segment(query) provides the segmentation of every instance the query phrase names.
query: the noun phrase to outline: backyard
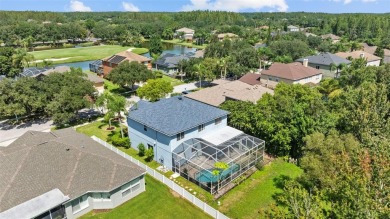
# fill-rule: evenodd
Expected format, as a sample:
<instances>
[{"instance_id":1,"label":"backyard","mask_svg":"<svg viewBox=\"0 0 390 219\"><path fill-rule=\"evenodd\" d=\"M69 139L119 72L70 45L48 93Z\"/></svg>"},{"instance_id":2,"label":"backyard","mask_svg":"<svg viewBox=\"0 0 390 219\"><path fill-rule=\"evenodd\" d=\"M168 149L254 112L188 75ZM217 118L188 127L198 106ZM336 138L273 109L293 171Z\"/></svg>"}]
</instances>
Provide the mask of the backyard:
<instances>
[{"instance_id":1,"label":"backyard","mask_svg":"<svg viewBox=\"0 0 390 219\"><path fill-rule=\"evenodd\" d=\"M171 191L168 187L154 179L150 176L146 175L146 191L142 193L134 198L110 211L102 213L98 213L93 211L81 217L85 219L90 218L112 219L133 218L205 218L212 218L184 199L180 198L179 195Z\"/></svg>"},{"instance_id":2,"label":"backyard","mask_svg":"<svg viewBox=\"0 0 390 219\"><path fill-rule=\"evenodd\" d=\"M100 45L102 46L97 46L74 48L57 49L37 51L31 52L32 55L34 55L35 60L54 59L53 62L56 63L65 63L86 61L93 60L101 59L112 55L119 52L129 49L129 47L124 47L116 45ZM149 49L143 48L133 48L132 52L139 54L147 53Z\"/></svg>"},{"instance_id":3,"label":"backyard","mask_svg":"<svg viewBox=\"0 0 390 219\"><path fill-rule=\"evenodd\" d=\"M210 205L219 210L226 215L232 218L256 218L260 217L259 212L266 209L271 204L275 203L273 196L283 190L277 186L277 180L284 177L296 178L303 172L300 168L293 164L286 162L282 158L278 158L254 173L247 179L219 199L218 200L214 200L212 195L208 192L182 177L175 178L175 182L192 193L196 192L196 196ZM86 134L90 136L94 135L106 141L110 132L104 130L105 124L99 121L77 128L77 131ZM144 159L147 157L140 157L135 149L131 148L125 149L127 148L118 147L122 151L146 164L150 167L155 169L161 165L154 161L148 162ZM166 177L170 177L174 172L170 171L164 174ZM220 206L216 203L220 201Z\"/></svg>"},{"instance_id":4,"label":"backyard","mask_svg":"<svg viewBox=\"0 0 390 219\"><path fill-rule=\"evenodd\" d=\"M258 218L262 216L258 213L267 208L270 204L275 203L273 196L283 190L276 185L277 180L283 177L297 178L303 172L300 168L293 164L285 162L282 158L278 158L267 165L261 170L257 171L247 179L227 193L220 199L221 205L218 209L223 213L232 218Z\"/></svg>"}]
</instances>

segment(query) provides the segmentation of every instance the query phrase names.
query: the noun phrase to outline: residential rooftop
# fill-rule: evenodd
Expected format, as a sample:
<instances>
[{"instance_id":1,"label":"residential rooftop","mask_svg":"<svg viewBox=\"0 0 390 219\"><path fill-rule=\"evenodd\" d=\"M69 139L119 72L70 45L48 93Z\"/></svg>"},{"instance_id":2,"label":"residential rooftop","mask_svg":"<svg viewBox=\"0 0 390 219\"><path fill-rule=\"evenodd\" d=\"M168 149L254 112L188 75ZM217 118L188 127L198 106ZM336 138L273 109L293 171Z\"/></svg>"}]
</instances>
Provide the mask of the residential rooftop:
<instances>
[{"instance_id":1,"label":"residential rooftop","mask_svg":"<svg viewBox=\"0 0 390 219\"><path fill-rule=\"evenodd\" d=\"M311 66L305 67L302 63L296 62L294 63L285 64L283 63L273 63L268 70L263 70L261 74L266 75L273 76L290 80L295 81L314 76L322 74L320 70L310 67Z\"/></svg>"},{"instance_id":2,"label":"residential rooftop","mask_svg":"<svg viewBox=\"0 0 390 219\"><path fill-rule=\"evenodd\" d=\"M232 100L249 101L255 103L266 93L273 94L273 90L259 85L255 85L253 86L238 80L234 81L230 81L226 83L222 83L218 85L213 87L207 88L194 92L187 94L186 97L214 106L218 106L227 100L232 99Z\"/></svg>"},{"instance_id":3,"label":"residential rooftop","mask_svg":"<svg viewBox=\"0 0 390 219\"><path fill-rule=\"evenodd\" d=\"M190 129L224 116L228 115L228 112L186 97L178 96L160 100L154 103L142 100L130 108L128 118L144 125L168 136L173 136L179 133Z\"/></svg>"},{"instance_id":4,"label":"residential rooftop","mask_svg":"<svg viewBox=\"0 0 390 219\"><path fill-rule=\"evenodd\" d=\"M250 85L255 85L260 84L260 76L261 76L260 74L252 73L248 73L244 75L238 80L240 81Z\"/></svg>"},{"instance_id":5,"label":"residential rooftop","mask_svg":"<svg viewBox=\"0 0 390 219\"><path fill-rule=\"evenodd\" d=\"M363 58L367 60L368 62L375 61L383 59L382 58L369 53L364 51L354 51L350 52L339 52L335 54L343 58L347 58L351 57L352 59L356 59Z\"/></svg>"},{"instance_id":6,"label":"residential rooftop","mask_svg":"<svg viewBox=\"0 0 390 219\"><path fill-rule=\"evenodd\" d=\"M329 66L332 64L339 65L343 63L345 64L349 64L352 62L344 58L342 58L334 54L327 52L325 53L321 53L317 55L309 56L298 59L295 61L302 62L303 62L304 59L308 59L309 64L315 64Z\"/></svg>"},{"instance_id":7,"label":"residential rooftop","mask_svg":"<svg viewBox=\"0 0 390 219\"><path fill-rule=\"evenodd\" d=\"M89 137L76 132L71 128L48 132L44 132L28 131L7 147L0 147L0 212L7 210L38 197L52 190L58 189L71 200L91 191L109 192L142 175L145 171L131 162L97 143Z\"/></svg>"},{"instance_id":8,"label":"residential rooftop","mask_svg":"<svg viewBox=\"0 0 390 219\"><path fill-rule=\"evenodd\" d=\"M324 39L338 40L342 39L338 36L336 35L329 33L331 34L327 34L321 35L321 38Z\"/></svg>"},{"instance_id":9,"label":"residential rooftop","mask_svg":"<svg viewBox=\"0 0 390 219\"><path fill-rule=\"evenodd\" d=\"M151 59L141 55L139 55L128 50L125 50L114 55L103 59L103 61L105 61L113 63L118 64L126 60L130 62L134 61L141 62L147 62L151 61Z\"/></svg>"}]
</instances>

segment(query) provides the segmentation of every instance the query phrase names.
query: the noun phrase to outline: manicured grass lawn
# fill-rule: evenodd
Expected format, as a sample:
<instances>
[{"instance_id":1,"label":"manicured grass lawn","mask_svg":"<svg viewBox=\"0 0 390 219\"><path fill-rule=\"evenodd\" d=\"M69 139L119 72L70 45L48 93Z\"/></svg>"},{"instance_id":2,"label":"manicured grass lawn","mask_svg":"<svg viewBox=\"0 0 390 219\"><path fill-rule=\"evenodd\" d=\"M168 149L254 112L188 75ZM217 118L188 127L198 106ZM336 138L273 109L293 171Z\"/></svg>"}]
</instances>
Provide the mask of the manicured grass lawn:
<instances>
[{"instance_id":1,"label":"manicured grass lawn","mask_svg":"<svg viewBox=\"0 0 390 219\"><path fill-rule=\"evenodd\" d=\"M172 86L175 86L180 85L185 83L177 79L164 75L163 75L162 79L171 83Z\"/></svg>"},{"instance_id":2,"label":"manicured grass lawn","mask_svg":"<svg viewBox=\"0 0 390 219\"><path fill-rule=\"evenodd\" d=\"M37 60L49 59L53 59L68 58L66 59L53 62L55 63L61 63L78 62L82 61L95 60L110 56L122 51L129 49L129 47L124 47L117 45L103 45L101 46L84 47L76 48L54 49L50 50L36 51L30 53L34 55L36 61ZM148 49L144 48L135 48L131 51L138 54L142 54L148 52Z\"/></svg>"},{"instance_id":3,"label":"manicured grass lawn","mask_svg":"<svg viewBox=\"0 0 390 219\"><path fill-rule=\"evenodd\" d=\"M183 45L189 47L197 48L201 49L205 49L207 45L208 44L199 45L195 45L195 44L180 40L181 39L174 39L172 40L162 40L162 42L175 44L179 45Z\"/></svg>"},{"instance_id":4,"label":"manicured grass lawn","mask_svg":"<svg viewBox=\"0 0 390 219\"><path fill-rule=\"evenodd\" d=\"M100 213L91 212L81 218L87 219L88 218L108 219L145 218L158 218L162 219L165 218L169 219L174 218L212 218L201 211L201 210L184 199L178 197L178 194L174 195L168 187L154 179L150 176L146 175L146 191L135 197L127 202L108 212Z\"/></svg>"},{"instance_id":5,"label":"manicured grass lawn","mask_svg":"<svg viewBox=\"0 0 390 219\"><path fill-rule=\"evenodd\" d=\"M95 135L97 137L103 140L107 141L108 136L111 135L115 134L117 131L119 134L120 130L119 125L117 122L112 122L112 126L113 126L117 127L113 130L106 130L106 129L108 126L108 124L102 121L98 121L79 127L75 130L86 135L91 136Z\"/></svg>"},{"instance_id":6,"label":"manicured grass lawn","mask_svg":"<svg viewBox=\"0 0 390 219\"><path fill-rule=\"evenodd\" d=\"M219 210L231 218L259 218L260 216L258 212L265 209L266 207L275 202L272 196L281 191L281 188L278 188L275 181L280 177L286 176L292 178L298 177L302 172L302 170L294 164L288 163L279 158L275 160L269 165L265 166L262 171L257 171L242 183L230 191L220 199L221 203Z\"/></svg>"}]
</instances>

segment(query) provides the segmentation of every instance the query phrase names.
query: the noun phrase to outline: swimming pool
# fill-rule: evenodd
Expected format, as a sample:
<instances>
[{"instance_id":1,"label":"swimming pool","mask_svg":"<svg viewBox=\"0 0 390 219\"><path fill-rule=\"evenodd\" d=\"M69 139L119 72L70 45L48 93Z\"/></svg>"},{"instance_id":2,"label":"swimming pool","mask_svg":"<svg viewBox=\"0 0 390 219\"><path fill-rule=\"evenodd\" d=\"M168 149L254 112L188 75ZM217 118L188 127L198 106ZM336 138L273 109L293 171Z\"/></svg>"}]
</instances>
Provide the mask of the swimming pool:
<instances>
[{"instance_id":1,"label":"swimming pool","mask_svg":"<svg viewBox=\"0 0 390 219\"><path fill-rule=\"evenodd\" d=\"M196 180L200 182L210 183L211 182L213 183L218 182L218 177L220 177L220 180L222 180L229 176L229 175L238 171L239 169L239 165L237 164L232 164L229 168L221 172L219 176L215 175L211 174L214 169L204 170L200 171L197 175L197 179Z\"/></svg>"}]
</instances>

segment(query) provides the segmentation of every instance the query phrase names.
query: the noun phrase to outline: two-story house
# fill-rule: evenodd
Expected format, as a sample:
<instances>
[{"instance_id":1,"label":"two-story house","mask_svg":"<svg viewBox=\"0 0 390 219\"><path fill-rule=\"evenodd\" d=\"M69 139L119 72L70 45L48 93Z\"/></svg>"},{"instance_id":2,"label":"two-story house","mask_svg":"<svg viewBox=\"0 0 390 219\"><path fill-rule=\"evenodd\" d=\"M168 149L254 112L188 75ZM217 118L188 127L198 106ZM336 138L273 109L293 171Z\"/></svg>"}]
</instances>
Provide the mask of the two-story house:
<instances>
[{"instance_id":1,"label":"two-story house","mask_svg":"<svg viewBox=\"0 0 390 219\"><path fill-rule=\"evenodd\" d=\"M177 36L181 36L179 37L184 40L192 41L194 37L195 30L188 28L185 27L178 29L175 31L175 35Z\"/></svg>"},{"instance_id":2,"label":"two-story house","mask_svg":"<svg viewBox=\"0 0 390 219\"><path fill-rule=\"evenodd\" d=\"M103 59L102 62L102 69L103 75L104 77L108 75L112 70L114 68L124 61L131 62L137 62L141 64L144 64L151 71L152 67L151 59L149 58L126 50L109 57Z\"/></svg>"},{"instance_id":3,"label":"two-story house","mask_svg":"<svg viewBox=\"0 0 390 219\"><path fill-rule=\"evenodd\" d=\"M178 173L187 178L197 181L199 185L212 193L217 192L221 187L225 186L248 170L254 167L256 163L263 159L264 141L246 134L241 131L227 125L227 118L228 112L207 104L182 96L170 97L172 98L163 99L153 103L141 100L137 104L130 108L127 120L128 126L129 136L131 140L131 147L136 149L139 144L144 144L146 148L153 148L154 152L154 160L166 167ZM224 162L230 167L222 171L218 179L213 174L216 162Z\"/></svg>"}]
</instances>

